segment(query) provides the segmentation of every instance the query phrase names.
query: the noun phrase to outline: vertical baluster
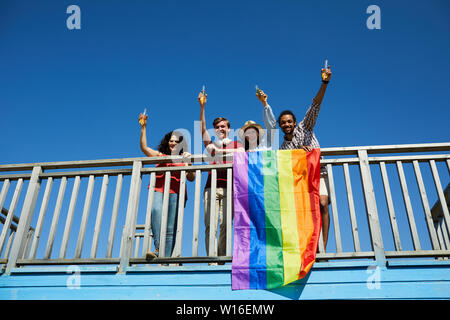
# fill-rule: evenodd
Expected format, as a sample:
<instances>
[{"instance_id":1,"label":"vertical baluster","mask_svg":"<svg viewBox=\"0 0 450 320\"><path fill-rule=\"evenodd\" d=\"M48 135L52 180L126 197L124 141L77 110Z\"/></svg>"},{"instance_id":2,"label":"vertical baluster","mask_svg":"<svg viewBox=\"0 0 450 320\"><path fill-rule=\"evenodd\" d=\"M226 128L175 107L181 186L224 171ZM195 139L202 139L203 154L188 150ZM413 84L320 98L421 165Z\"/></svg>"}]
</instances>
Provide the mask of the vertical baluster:
<instances>
[{"instance_id":1,"label":"vertical baluster","mask_svg":"<svg viewBox=\"0 0 450 320\"><path fill-rule=\"evenodd\" d=\"M9 189L10 184L10 180L8 179L6 179L3 183L2 189L0 193L0 210L2 210L6 197L7 193Z\"/></svg>"},{"instance_id":2,"label":"vertical baluster","mask_svg":"<svg viewBox=\"0 0 450 320\"><path fill-rule=\"evenodd\" d=\"M7 259L9 255L12 244L14 238L15 232L14 230L11 230L10 235L9 235L5 251L4 258L6 258Z\"/></svg>"},{"instance_id":3,"label":"vertical baluster","mask_svg":"<svg viewBox=\"0 0 450 320\"><path fill-rule=\"evenodd\" d=\"M32 259L35 259L38 245L39 243L40 237L42 230L49 200L53 183L53 179L54 178L50 177L47 180L46 187L44 193L43 199L41 205L39 214L35 233L33 239L31 247L30 256L28 256Z\"/></svg>"},{"instance_id":4,"label":"vertical baluster","mask_svg":"<svg viewBox=\"0 0 450 320\"><path fill-rule=\"evenodd\" d=\"M178 216L176 234L176 239L172 257L181 257L182 241L183 228L184 220L184 207L185 201L186 179L186 171L182 170L180 177L180 184L178 204Z\"/></svg>"},{"instance_id":5,"label":"vertical baluster","mask_svg":"<svg viewBox=\"0 0 450 320\"><path fill-rule=\"evenodd\" d=\"M329 178L330 195L331 205L333 213L333 222L335 234L336 245L336 249L337 253L342 252L342 245L341 240L339 223L335 192L334 181L332 170L332 166L331 164L327 164L328 180Z\"/></svg>"},{"instance_id":6,"label":"vertical baluster","mask_svg":"<svg viewBox=\"0 0 450 320\"><path fill-rule=\"evenodd\" d=\"M194 205L194 212L193 231L192 254L193 258L194 257L198 256L198 250L199 228L199 223L200 209L201 187L201 170L196 170L195 186Z\"/></svg>"},{"instance_id":7,"label":"vertical baluster","mask_svg":"<svg viewBox=\"0 0 450 320\"><path fill-rule=\"evenodd\" d=\"M226 247L226 255L231 257L232 253L232 223L233 217L232 219L233 207L233 187L232 168L228 168L227 171L227 193L226 197L227 201L226 209L227 207L226 218L226 240L227 238Z\"/></svg>"},{"instance_id":8,"label":"vertical baluster","mask_svg":"<svg viewBox=\"0 0 450 320\"><path fill-rule=\"evenodd\" d=\"M23 180L24 179L20 178L17 183L13 196L8 213L6 217L0 237L0 255L3 250L7 235L11 225L15 212L23 184Z\"/></svg>"},{"instance_id":9,"label":"vertical baluster","mask_svg":"<svg viewBox=\"0 0 450 320\"><path fill-rule=\"evenodd\" d=\"M450 217L448 208L447 204L440 180L438 171L435 162L435 160L430 160L429 162L434 180L436 189L441 206L443 213L444 219L446 226L448 232L450 232Z\"/></svg>"},{"instance_id":10,"label":"vertical baluster","mask_svg":"<svg viewBox=\"0 0 450 320\"><path fill-rule=\"evenodd\" d=\"M114 201L111 219L107 247L107 252L106 257L109 258L112 256L112 253L114 242L115 233L117 220L119 206L121 194L123 179L123 175L119 174L117 179L116 186Z\"/></svg>"},{"instance_id":11,"label":"vertical baluster","mask_svg":"<svg viewBox=\"0 0 450 320\"><path fill-rule=\"evenodd\" d=\"M98 247L98 243L101 227L102 218L104 209L104 205L105 203L108 184L109 180L109 176L105 174L103 177L103 179L98 207L96 220L94 229L94 233L91 248L91 252L90 256L92 259L97 257L96 256L96 255Z\"/></svg>"},{"instance_id":12,"label":"vertical baluster","mask_svg":"<svg viewBox=\"0 0 450 320\"><path fill-rule=\"evenodd\" d=\"M208 256L217 256L217 232L216 213L216 202L217 170L212 168L211 173L211 182L210 205L210 226L209 235L204 235L209 237L209 241Z\"/></svg>"},{"instance_id":13,"label":"vertical baluster","mask_svg":"<svg viewBox=\"0 0 450 320\"><path fill-rule=\"evenodd\" d=\"M142 183L141 174L142 162L138 161L134 161L133 165L130 188L127 209L125 225L121 238L122 240L120 252L120 260L119 273L125 273L127 268L128 267L132 249L132 245L136 229L137 211L138 213L140 195L141 181Z\"/></svg>"},{"instance_id":14,"label":"vertical baluster","mask_svg":"<svg viewBox=\"0 0 450 320\"><path fill-rule=\"evenodd\" d=\"M169 203L170 189L170 185L171 175L170 171L166 171L168 172L165 172L165 180L163 197L162 214L160 230L159 254L159 257L165 257L166 237L167 224L168 214Z\"/></svg>"},{"instance_id":15,"label":"vertical baluster","mask_svg":"<svg viewBox=\"0 0 450 320\"><path fill-rule=\"evenodd\" d=\"M153 205L155 187L156 179L156 175L153 171L150 175L150 181L148 193L147 204L146 217L144 229L144 235L142 255L145 257L148 251L149 252L151 248L152 235L151 237L151 216Z\"/></svg>"},{"instance_id":16,"label":"vertical baluster","mask_svg":"<svg viewBox=\"0 0 450 320\"><path fill-rule=\"evenodd\" d=\"M65 259L67 250L68 242L70 235L71 228L77 199L80 183L80 176L76 176L75 179L72 192L68 213L66 218L66 222L64 231L63 238L60 250L60 257L61 259Z\"/></svg>"},{"instance_id":17,"label":"vertical baluster","mask_svg":"<svg viewBox=\"0 0 450 320\"><path fill-rule=\"evenodd\" d=\"M434 227L429 204L427 196L420 169L418 161L414 159L413 164L417 183L419 188L420 194L422 200L422 204L425 215L425 219L427 223L430 239L434 250L439 250L439 245L435 228Z\"/></svg>"},{"instance_id":18,"label":"vertical baluster","mask_svg":"<svg viewBox=\"0 0 450 320\"><path fill-rule=\"evenodd\" d=\"M364 196L366 207L368 221L373 249L378 266L385 266L386 260L383 242L379 220L373 184L371 176L370 166L368 157L367 150L358 150L358 154L360 169L362 183Z\"/></svg>"},{"instance_id":19,"label":"vertical baluster","mask_svg":"<svg viewBox=\"0 0 450 320\"><path fill-rule=\"evenodd\" d=\"M419 239L415 222L415 220L409 195L406 181L401 161L397 161L396 163L402 190L402 194L408 218L411 233L415 250L421 250L420 242Z\"/></svg>"},{"instance_id":20,"label":"vertical baluster","mask_svg":"<svg viewBox=\"0 0 450 320\"><path fill-rule=\"evenodd\" d=\"M28 252L29 252L31 241L33 237L34 233L34 229L30 228L28 231L25 244L23 253L21 258L24 259L26 258Z\"/></svg>"},{"instance_id":21,"label":"vertical baluster","mask_svg":"<svg viewBox=\"0 0 450 320\"><path fill-rule=\"evenodd\" d=\"M14 267L15 269L17 262L18 258L22 256L24 248L26 234L30 228L31 222L35 208L37 199L39 192L41 182L39 177L42 172L42 168L39 165L33 168L30 179L27 191L22 208L19 222L17 228L16 235L14 238L5 273L9 275Z\"/></svg>"},{"instance_id":22,"label":"vertical baluster","mask_svg":"<svg viewBox=\"0 0 450 320\"><path fill-rule=\"evenodd\" d=\"M53 215L52 221L46 248L44 259L49 259L51 254L56 234L57 227L60 215L60 213L64 196L67 183L67 179L66 177L62 177L55 208Z\"/></svg>"},{"instance_id":23,"label":"vertical baluster","mask_svg":"<svg viewBox=\"0 0 450 320\"><path fill-rule=\"evenodd\" d=\"M349 170L348 163L344 163L343 165L345 181L347 193L347 197L350 216L351 223L352 227L352 232L355 251L358 252L360 251L360 245L359 236L356 217L354 204L353 197L351 182Z\"/></svg>"},{"instance_id":24,"label":"vertical baluster","mask_svg":"<svg viewBox=\"0 0 450 320\"><path fill-rule=\"evenodd\" d=\"M84 205L78 238L76 247L75 252L75 258L80 258L82 253L82 249L84 241L85 233L91 204L93 189L94 189L95 177L92 175L90 175L85 199Z\"/></svg>"},{"instance_id":25,"label":"vertical baluster","mask_svg":"<svg viewBox=\"0 0 450 320\"><path fill-rule=\"evenodd\" d=\"M396 218L391 192L388 176L387 174L385 162L380 162L380 167L385 193L386 200L390 219L391 229L393 234L396 251L402 251L402 247Z\"/></svg>"},{"instance_id":26,"label":"vertical baluster","mask_svg":"<svg viewBox=\"0 0 450 320\"><path fill-rule=\"evenodd\" d=\"M135 238L135 243L134 254L134 258L138 258L139 251L140 245L140 240L141 236L140 235L136 235Z\"/></svg>"}]
</instances>

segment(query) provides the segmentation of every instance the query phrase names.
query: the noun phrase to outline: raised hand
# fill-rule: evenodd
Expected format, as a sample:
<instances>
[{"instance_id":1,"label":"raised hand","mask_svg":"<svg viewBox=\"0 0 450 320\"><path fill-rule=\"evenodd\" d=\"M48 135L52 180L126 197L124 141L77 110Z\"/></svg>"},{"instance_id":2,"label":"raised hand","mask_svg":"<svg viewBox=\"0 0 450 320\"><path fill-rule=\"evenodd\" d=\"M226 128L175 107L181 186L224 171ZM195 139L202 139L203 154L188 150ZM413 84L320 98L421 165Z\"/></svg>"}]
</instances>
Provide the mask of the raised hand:
<instances>
[{"instance_id":1,"label":"raised hand","mask_svg":"<svg viewBox=\"0 0 450 320\"><path fill-rule=\"evenodd\" d=\"M327 68L328 69L323 68L321 69L322 79L322 80L327 82L330 81L332 73L329 64Z\"/></svg>"}]
</instances>

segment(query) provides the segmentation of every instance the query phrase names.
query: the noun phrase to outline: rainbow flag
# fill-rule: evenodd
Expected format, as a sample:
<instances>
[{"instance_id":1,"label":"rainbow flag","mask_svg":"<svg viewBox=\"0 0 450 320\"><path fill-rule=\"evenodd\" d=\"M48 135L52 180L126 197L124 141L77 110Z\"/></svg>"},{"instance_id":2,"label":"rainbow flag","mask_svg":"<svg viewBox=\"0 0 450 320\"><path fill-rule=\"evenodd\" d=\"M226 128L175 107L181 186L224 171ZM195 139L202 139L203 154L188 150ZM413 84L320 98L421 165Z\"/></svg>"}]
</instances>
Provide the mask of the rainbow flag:
<instances>
[{"instance_id":1,"label":"rainbow flag","mask_svg":"<svg viewBox=\"0 0 450 320\"><path fill-rule=\"evenodd\" d=\"M309 152L302 150L275 150L235 153L233 166L234 200L234 221L235 225L232 267L232 289L269 289L281 286L302 278L306 275L314 263L321 227L321 220L319 199L320 167L320 148Z\"/></svg>"}]
</instances>

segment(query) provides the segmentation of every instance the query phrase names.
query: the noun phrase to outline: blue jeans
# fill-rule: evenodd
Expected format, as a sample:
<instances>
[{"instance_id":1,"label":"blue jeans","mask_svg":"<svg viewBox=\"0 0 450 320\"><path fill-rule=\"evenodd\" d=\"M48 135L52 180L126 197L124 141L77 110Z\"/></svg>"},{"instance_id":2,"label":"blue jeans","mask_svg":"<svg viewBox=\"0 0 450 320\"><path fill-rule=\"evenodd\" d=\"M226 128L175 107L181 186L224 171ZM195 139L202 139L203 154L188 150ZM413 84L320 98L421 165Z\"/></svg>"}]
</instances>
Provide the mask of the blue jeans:
<instances>
[{"instance_id":1,"label":"blue jeans","mask_svg":"<svg viewBox=\"0 0 450 320\"><path fill-rule=\"evenodd\" d=\"M169 195L168 212L166 233L165 248L164 257L171 257L175 245L177 224L178 212L178 194L174 194L170 193ZM159 248L161 229L162 214L163 198L163 193L155 191L151 216L151 226L153 233L153 238L155 247L159 252Z\"/></svg>"}]
</instances>

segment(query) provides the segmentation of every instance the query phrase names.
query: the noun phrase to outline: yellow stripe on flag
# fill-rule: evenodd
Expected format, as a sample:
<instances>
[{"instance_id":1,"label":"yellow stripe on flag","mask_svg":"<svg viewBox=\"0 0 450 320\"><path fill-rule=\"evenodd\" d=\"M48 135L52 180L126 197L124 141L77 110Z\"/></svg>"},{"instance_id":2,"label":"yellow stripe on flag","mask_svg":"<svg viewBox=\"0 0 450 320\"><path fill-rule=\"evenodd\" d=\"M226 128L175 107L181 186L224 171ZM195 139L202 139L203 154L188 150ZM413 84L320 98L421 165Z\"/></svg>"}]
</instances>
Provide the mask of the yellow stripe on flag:
<instances>
[{"instance_id":1,"label":"yellow stripe on flag","mask_svg":"<svg viewBox=\"0 0 450 320\"><path fill-rule=\"evenodd\" d=\"M280 150L277 152L278 156L279 192L280 190L280 210L283 239L283 253L284 275L284 284L297 280L301 267L301 260L297 225L296 208L294 193L294 178L292 170L292 155L291 150Z\"/></svg>"}]
</instances>

